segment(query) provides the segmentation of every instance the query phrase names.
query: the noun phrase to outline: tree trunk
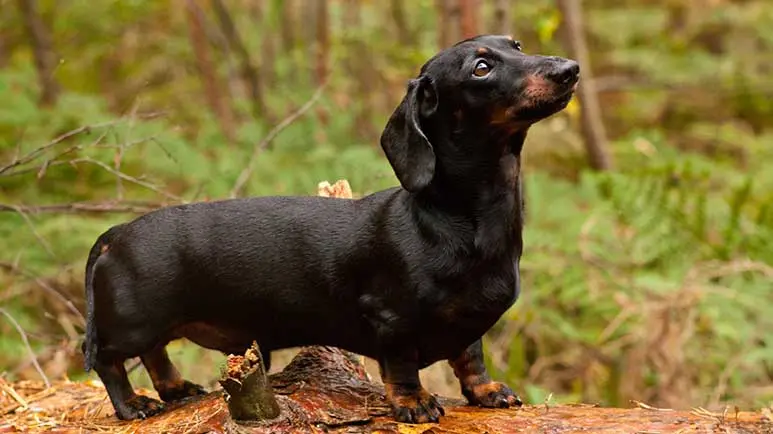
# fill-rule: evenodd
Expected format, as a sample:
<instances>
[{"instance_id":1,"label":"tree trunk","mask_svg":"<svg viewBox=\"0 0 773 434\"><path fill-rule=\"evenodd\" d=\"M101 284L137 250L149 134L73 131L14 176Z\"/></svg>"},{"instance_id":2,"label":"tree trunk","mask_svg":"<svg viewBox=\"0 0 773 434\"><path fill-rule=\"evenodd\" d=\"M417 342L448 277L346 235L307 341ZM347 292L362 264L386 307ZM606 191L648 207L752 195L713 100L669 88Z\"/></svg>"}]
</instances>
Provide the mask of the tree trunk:
<instances>
[{"instance_id":1,"label":"tree trunk","mask_svg":"<svg viewBox=\"0 0 773 434\"><path fill-rule=\"evenodd\" d=\"M41 91L40 99L39 101L41 106L49 106L55 104L59 94L60 90L59 86L54 77L54 71L56 67L56 58L53 51L52 40L49 30L42 21L38 13L36 0L19 0L18 3L22 16L23 23L29 36L38 75L38 79Z\"/></svg>"},{"instance_id":2,"label":"tree trunk","mask_svg":"<svg viewBox=\"0 0 773 434\"><path fill-rule=\"evenodd\" d=\"M328 8L328 4L327 0L317 0L316 5L316 46L315 61L316 83L319 87L327 80L329 64L330 50L329 23Z\"/></svg>"},{"instance_id":3,"label":"tree trunk","mask_svg":"<svg viewBox=\"0 0 773 434\"><path fill-rule=\"evenodd\" d=\"M327 82L329 73L330 63L330 42L329 9L327 0L317 0L316 6L315 49L315 68L314 81L317 87L321 87ZM323 125L328 125L330 116L324 106L318 105L315 109L315 114L318 121ZM325 140L325 130L319 130L317 134L320 140Z\"/></svg>"},{"instance_id":4,"label":"tree trunk","mask_svg":"<svg viewBox=\"0 0 773 434\"><path fill-rule=\"evenodd\" d=\"M298 53L297 64L299 70L308 75L310 85L316 84L316 73L315 62L317 50L316 35L318 18L316 12L318 8L318 3L323 0L303 0L303 5L298 10L299 15L297 25L299 40L299 46L303 49Z\"/></svg>"},{"instance_id":5,"label":"tree trunk","mask_svg":"<svg viewBox=\"0 0 773 434\"><path fill-rule=\"evenodd\" d=\"M242 80L247 84L252 101L253 115L256 119L264 119L269 123L274 123L267 108L263 93L263 88L257 68L254 64L233 21L230 13L222 0L211 0L222 31L228 42L239 58Z\"/></svg>"},{"instance_id":6,"label":"tree trunk","mask_svg":"<svg viewBox=\"0 0 773 434\"><path fill-rule=\"evenodd\" d=\"M479 12L480 6L478 0L459 0L461 39L466 39L478 35Z\"/></svg>"},{"instance_id":7,"label":"tree trunk","mask_svg":"<svg viewBox=\"0 0 773 434\"><path fill-rule=\"evenodd\" d=\"M458 0L436 0L436 5L438 12L438 48L442 50L452 45L459 40L460 33L458 23L459 13Z\"/></svg>"},{"instance_id":8,"label":"tree trunk","mask_svg":"<svg viewBox=\"0 0 773 434\"><path fill-rule=\"evenodd\" d=\"M493 13L493 18L490 32L503 35L515 35L511 25L511 21L512 15L511 16L512 2L509 0L496 0Z\"/></svg>"},{"instance_id":9,"label":"tree trunk","mask_svg":"<svg viewBox=\"0 0 773 434\"><path fill-rule=\"evenodd\" d=\"M210 108L216 117L224 135L229 141L233 142L235 138L235 125L233 115L220 89L216 74L215 68L210 58L209 46L204 31L204 24L203 13L194 0L187 0L186 9L189 26L189 36L196 59L197 65L200 72L205 90L205 95Z\"/></svg>"},{"instance_id":10,"label":"tree trunk","mask_svg":"<svg viewBox=\"0 0 773 434\"><path fill-rule=\"evenodd\" d=\"M390 10L397 32L397 38L402 46L408 46L414 43L414 36L411 27L409 26L405 11L403 0L391 0L390 5Z\"/></svg>"},{"instance_id":11,"label":"tree trunk","mask_svg":"<svg viewBox=\"0 0 773 434\"><path fill-rule=\"evenodd\" d=\"M579 63L582 71L577 93L581 108L581 128L590 166L596 170L609 170L613 164L608 151L608 143L597 93L595 88L589 54L583 26L582 7L579 0L558 0L558 6L564 19L564 30L563 35L566 48L570 56Z\"/></svg>"},{"instance_id":12,"label":"tree trunk","mask_svg":"<svg viewBox=\"0 0 773 434\"><path fill-rule=\"evenodd\" d=\"M356 100L354 112L354 120L352 128L356 137L366 141L371 141L378 138L378 134L373 125L373 114L374 104L372 90L374 86L367 85L377 73L368 59L367 50L361 39L350 38L346 40L347 45L346 54L344 58L344 66L350 76L354 78L348 84L352 99ZM361 25L361 0L344 0L343 23L344 28L358 29Z\"/></svg>"},{"instance_id":13,"label":"tree trunk","mask_svg":"<svg viewBox=\"0 0 773 434\"><path fill-rule=\"evenodd\" d=\"M297 63L297 37L295 29L299 26L296 13L295 0L278 0L279 13L280 17L280 30L281 50L287 57L291 64L287 74L289 82L297 82L299 78L296 65Z\"/></svg>"}]
</instances>

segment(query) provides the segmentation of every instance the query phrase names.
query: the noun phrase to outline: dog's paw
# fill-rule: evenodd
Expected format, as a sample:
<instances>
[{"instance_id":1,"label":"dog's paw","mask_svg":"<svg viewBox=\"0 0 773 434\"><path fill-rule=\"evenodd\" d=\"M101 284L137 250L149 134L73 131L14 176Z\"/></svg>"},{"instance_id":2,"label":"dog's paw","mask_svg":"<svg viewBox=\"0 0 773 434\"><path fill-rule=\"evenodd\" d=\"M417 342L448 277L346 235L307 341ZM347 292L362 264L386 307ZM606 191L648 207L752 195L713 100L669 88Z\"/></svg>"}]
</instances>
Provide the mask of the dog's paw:
<instances>
[{"instance_id":1,"label":"dog's paw","mask_svg":"<svg viewBox=\"0 0 773 434\"><path fill-rule=\"evenodd\" d=\"M496 408L521 407L523 404L521 400L512 390L512 389L503 383L490 381L486 383L478 384L473 386L464 393L471 405L478 405L483 407Z\"/></svg>"},{"instance_id":2,"label":"dog's paw","mask_svg":"<svg viewBox=\"0 0 773 434\"><path fill-rule=\"evenodd\" d=\"M119 419L124 420L145 419L162 412L165 408L165 405L160 401L141 395L136 395L131 398L123 402L116 414Z\"/></svg>"},{"instance_id":3,"label":"dog's paw","mask_svg":"<svg viewBox=\"0 0 773 434\"><path fill-rule=\"evenodd\" d=\"M421 387L410 392L396 388L392 388L392 393L388 393L388 399L393 411L396 421L406 423L427 423L438 422L440 417L445 414L443 408L434 396Z\"/></svg>"},{"instance_id":4,"label":"dog's paw","mask_svg":"<svg viewBox=\"0 0 773 434\"><path fill-rule=\"evenodd\" d=\"M207 394L206 390L201 386L186 380L181 383L172 386L158 391L160 398L165 402L173 402L182 400L191 397Z\"/></svg>"}]
</instances>

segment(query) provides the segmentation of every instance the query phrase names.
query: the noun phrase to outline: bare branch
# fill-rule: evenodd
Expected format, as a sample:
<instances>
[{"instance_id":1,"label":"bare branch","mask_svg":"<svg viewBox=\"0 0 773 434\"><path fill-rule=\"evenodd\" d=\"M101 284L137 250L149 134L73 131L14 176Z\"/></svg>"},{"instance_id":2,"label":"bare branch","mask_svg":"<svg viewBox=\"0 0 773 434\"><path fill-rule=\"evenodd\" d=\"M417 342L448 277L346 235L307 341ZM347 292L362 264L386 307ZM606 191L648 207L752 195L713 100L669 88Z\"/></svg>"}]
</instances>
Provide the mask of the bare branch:
<instances>
[{"instance_id":1,"label":"bare branch","mask_svg":"<svg viewBox=\"0 0 773 434\"><path fill-rule=\"evenodd\" d=\"M17 154L11 162L3 166L0 166L0 175L18 166L29 163L37 159L44 153L58 144L78 135L91 132L92 130L109 127L125 122L127 119L119 119L111 121L89 125L85 125L65 133L57 137L48 143L33 150L21 157ZM160 116L164 113L149 113L147 114L141 114L136 116L145 119L152 119Z\"/></svg>"},{"instance_id":2,"label":"bare branch","mask_svg":"<svg viewBox=\"0 0 773 434\"><path fill-rule=\"evenodd\" d=\"M261 142L255 145L252 155L247 166L240 174L235 184L230 193L230 197L234 198L240 195L246 182L252 174L257 159L260 154L281 132L309 110L317 101L321 96L328 83L327 81L320 85L312 96L306 103L274 127Z\"/></svg>"},{"instance_id":3,"label":"bare branch","mask_svg":"<svg viewBox=\"0 0 773 434\"><path fill-rule=\"evenodd\" d=\"M7 206L21 216L30 229L32 233L50 257L55 259L56 257L50 245L42 236L37 230L35 226L29 217L26 212L17 206L11 205Z\"/></svg>"},{"instance_id":4,"label":"bare branch","mask_svg":"<svg viewBox=\"0 0 773 434\"><path fill-rule=\"evenodd\" d=\"M137 178L118 171L106 164L102 162L89 157L85 157L83 158L75 159L70 161L71 164L86 163L97 165L106 171L124 180L138 185L155 192L167 198L180 202L185 202L181 197L165 191L153 184L141 180Z\"/></svg>"},{"instance_id":5,"label":"bare branch","mask_svg":"<svg viewBox=\"0 0 773 434\"><path fill-rule=\"evenodd\" d=\"M125 149L128 142L124 141L123 143L119 143L114 159L114 167L117 172L120 172ZM139 104L136 100L132 106L128 121L128 132L132 131L135 123L136 115ZM116 177L116 194L118 199L122 200L124 196L124 189L121 177Z\"/></svg>"},{"instance_id":6,"label":"bare branch","mask_svg":"<svg viewBox=\"0 0 773 434\"><path fill-rule=\"evenodd\" d=\"M42 179L49 168L62 165L72 165L72 160L59 160L60 158L73 152L85 149L86 146L78 144L67 148L46 160L39 166L28 167L15 170L9 172L3 175L9 177L23 175L32 172L38 172L37 178ZM108 131L107 129L100 137L87 147L104 148L109 148L118 149L123 147L124 151L129 148L137 144L147 142L152 142L158 145L162 150L171 160L175 161L169 152L155 140L155 136L146 137L128 142L122 145L100 145L99 142L104 139Z\"/></svg>"},{"instance_id":7,"label":"bare branch","mask_svg":"<svg viewBox=\"0 0 773 434\"><path fill-rule=\"evenodd\" d=\"M0 311L16 329L20 335L27 350L29 354L31 361L46 385L46 388L50 388L51 384L41 367L37 360L36 356L30 344L26 333L20 325L6 309L0 307Z\"/></svg>"},{"instance_id":8,"label":"bare branch","mask_svg":"<svg viewBox=\"0 0 773 434\"><path fill-rule=\"evenodd\" d=\"M85 319L82 314L66 296L40 278L32 273L19 268L17 265L5 262L0 262L0 268L4 269L12 273L34 280L37 285L50 293L64 304L74 315L80 319L81 325L85 325Z\"/></svg>"},{"instance_id":9,"label":"bare branch","mask_svg":"<svg viewBox=\"0 0 773 434\"><path fill-rule=\"evenodd\" d=\"M78 202L57 204L39 205L29 205L31 206L5 204L0 203L0 212L6 212L10 211L17 212L21 211L26 214L53 214L57 213L68 214L84 213L101 214L120 213L143 214L159 208L175 204L173 203L154 202L112 201L110 202Z\"/></svg>"}]
</instances>

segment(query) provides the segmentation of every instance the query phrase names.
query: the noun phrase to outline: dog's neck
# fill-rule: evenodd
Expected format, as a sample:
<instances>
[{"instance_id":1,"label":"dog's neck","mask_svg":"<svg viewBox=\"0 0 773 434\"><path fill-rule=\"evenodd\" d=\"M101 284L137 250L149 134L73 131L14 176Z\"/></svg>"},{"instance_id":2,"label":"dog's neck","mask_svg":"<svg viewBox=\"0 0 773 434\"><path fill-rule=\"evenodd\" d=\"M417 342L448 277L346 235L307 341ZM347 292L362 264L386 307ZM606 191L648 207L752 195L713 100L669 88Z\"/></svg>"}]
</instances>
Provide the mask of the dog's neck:
<instances>
[{"instance_id":1,"label":"dog's neck","mask_svg":"<svg viewBox=\"0 0 773 434\"><path fill-rule=\"evenodd\" d=\"M463 221L470 225L470 231L462 231L461 235L467 237L466 244L474 245L475 250L484 256L493 256L511 253L514 249L519 257L521 252L523 219L523 205L520 154L528 128L508 133L493 131L477 137L450 137L437 139L451 142L438 145L436 149L452 150L445 154L438 155L435 178L430 186L415 197L424 209L430 212L434 210L453 217L456 222ZM455 156L453 150L459 150L457 143L472 144L481 150L477 160L469 161L469 152L461 152Z\"/></svg>"}]
</instances>

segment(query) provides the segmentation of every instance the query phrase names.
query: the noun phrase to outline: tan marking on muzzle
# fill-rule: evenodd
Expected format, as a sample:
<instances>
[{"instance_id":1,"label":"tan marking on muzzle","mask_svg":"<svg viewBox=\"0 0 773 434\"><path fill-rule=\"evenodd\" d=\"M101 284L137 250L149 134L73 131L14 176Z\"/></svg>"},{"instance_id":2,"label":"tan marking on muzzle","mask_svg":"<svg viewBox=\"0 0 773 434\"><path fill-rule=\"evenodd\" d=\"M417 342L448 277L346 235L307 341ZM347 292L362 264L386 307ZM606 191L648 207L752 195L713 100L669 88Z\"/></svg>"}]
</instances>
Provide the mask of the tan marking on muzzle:
<instances>
[{"instance_id":1,"label":"tan marking on muzzle","mask_svg":"<svg viewBox=\"0 0 773 434\"><path fill-rule=\"evenodd\" d=\"M532 74L526 77L526 85L524 89L524 100L522 106L527 107L537 102L552 99L554 96L555 90L555 86L545 78L534 74Z\"/></svg>"}]
</instances>

